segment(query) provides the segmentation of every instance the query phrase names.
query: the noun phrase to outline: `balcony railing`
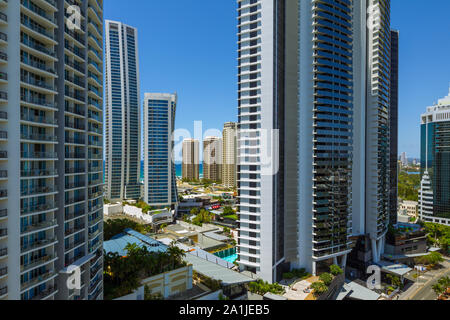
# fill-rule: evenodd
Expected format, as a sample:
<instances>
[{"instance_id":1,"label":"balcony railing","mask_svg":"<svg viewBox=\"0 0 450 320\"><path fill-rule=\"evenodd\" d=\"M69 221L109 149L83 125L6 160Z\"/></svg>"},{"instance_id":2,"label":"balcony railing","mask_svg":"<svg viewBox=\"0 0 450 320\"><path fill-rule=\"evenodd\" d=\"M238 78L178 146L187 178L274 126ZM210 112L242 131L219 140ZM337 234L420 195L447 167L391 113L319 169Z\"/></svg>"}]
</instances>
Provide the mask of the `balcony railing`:
<instances>
[{"instance_id":1,"label":"balcony railing","mask_svg":"<svg viewBox=\"0 0 450 320\"><path fill-rule=\"evenodd\" d=\"M57 292L57 286L55 285L53 285L42 291L37 295L35 296L33 296L32 300L41 300ZM44 1L48 1L50 0L46 0Z\"/></svg>"},{"instance_id":2,"label":"balcony railing","mask_svg":"<svg viewBox=\"0 0 450 320\"><path fill-rule=\"evenodd\" d=\"M27 133L21 133L21 139L24 140L36 141L40 141L57 142L58 140L58 138L54 135L39 134Z\"/></svg>"},{"instance_id":3,"label":"balcony railing","mask_svg":"<svg viewBox=\"0 0 450 320\"><path fill-rule=\"evenodd\" d=\"M50 176L54 176L58 175L58 173L56 169L49 170L39 169L31 169L27 170L22 170L21 173L21 177L39 177Z\"/></svg>"},{"instance_id":4,"label":"balcony railing","mask_svg":"<svg viewBox=\"0 0 450 320\"><path fill-rule=\"evenodd\" d=\"M48 211L54 209L56 209L56 204L54 203L46 203L48 204L44 204L29 206L22 208L21 209L21 213L22 215L26 215L36 213Z\"/></svg>"},{"instance_id":5,"label":"balcony railing","mask_svg":"<svg viewBox=\"0 0 450 320\"><path fill-rule=\"evenodd\" d=\"M26 226L22 226L21 231L23 233L27 233L32 232L43 229L53 227L57 225L57 220L52 220L48 221L45 221L34 223L30 225Z\"/></svg>"},{"instance_id":6,"label":"balcony railing","mask_svg":"<svg viewBox=\"0 0 450 320\"><path fill-rule=\"evenodd\" d=\"M29 1L21 0L21 4L28 9L33 12L42 17L46 19L54 24L56 24L56 19L53 17L47 14L46 13L45 11L33 5L31 5L31 1ZM46 2L49 2L50 4L51 0L50 0ZM53 3L51 4L54 6L55 6Z\"/></svg>"},{"instance_id":7,"label":"balcony railing","mask_svg":"<svg viewBox=\"0 0 450 320\"><path fill-rule=\"evenodd\" d=\"M55 238L39 240L28 244L22 244L21 247L21 252L30 251L44 246L49 245L57 241L56 237L53 237Z\"/></svg>"},{"instance_id":8,"label":"balcony railing","mask_svg":"<svg viewBox=\"0 0 450 320\"><path fill-rule=\"evenodd\" d=\"M56 192L58 190L53 186L43 186L39 187L25 187L21 189L21 196L26 196L30 195L43 194Z\"/></svg>"},{"instance_id":9,"label":"balcony railing","mask_svg":"<svg viewBox=\"0 0 450 320\"><path fill-rule=\"evenodd\" d=\"M57 157L57 153L51 152L22 152L21 154L21 158L26 159L56 159Z\"/></svg>"},{"instance_id":10,"label":"balcony railing","mask_svg":"<svg viewBox=\"0 0 450 320\"><path fill-rule=\"evenodd\" d=\"M41 117L30 114L27 114L21 113L21 120L24 121L39 123L46 124L55 125L59 124L58 123L57 119L48 117Z\"/></svg>"},{"instance_id":11,"label":"balcony railing","mask_svg":"<svg viewBox=\"0 0 450 320\"><path fill-rule=\"evenodd\" d=\"M32 269L47 262L52 260L56 258L56 256L52 255L44 255L44 256L30 260L29 263L25 264L26 265L21 265L21 271L24 271Z\"/></svg>"},{"instance_id":12,"label":"balcony railing","mask_svg":"<svg viewBox=\"0 0 450 320\"><path fill-rule=\"evenodd\" d=\"M55 275L55 273L53 270L49 270L21 284L21 289L23 290L39 283L45 281L49 279Z\"/></svg>"},{"instance_id":13,"label":"balcony railing","mask_svg":"<svg viewBox=\"0 0 450 320\"><path fill-rule=\"evenodd\" d=\"M57 107L56 103L49 102L45 99L42 99L38 98L28 95L21 95L21 101L32 104L43 106L56 109Z\"/></svg>"}]
</instances>

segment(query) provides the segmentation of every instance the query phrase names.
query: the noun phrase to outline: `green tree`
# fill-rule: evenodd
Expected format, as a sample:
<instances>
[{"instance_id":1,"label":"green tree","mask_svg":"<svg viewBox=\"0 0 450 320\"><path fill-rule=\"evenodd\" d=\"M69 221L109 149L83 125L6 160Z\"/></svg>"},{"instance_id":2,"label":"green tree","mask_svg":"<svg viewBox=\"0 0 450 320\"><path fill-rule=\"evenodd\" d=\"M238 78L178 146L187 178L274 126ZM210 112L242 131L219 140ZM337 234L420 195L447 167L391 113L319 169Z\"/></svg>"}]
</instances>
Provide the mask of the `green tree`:
<instances>
[{"instance_id":1,"label":"green tree","mask_svg":"<svg viewBox=\"0 0 450 320\"><path fill-rule=\"evenodd\" d=\"M331 265L330 267L330 271L332 275L337 276L343 274L343 270L337 265Z\"/></svg>"},{"instance_id":2,"label":"green tree","mask_svg":"<svg viewBox=\"0 0 450 320\"><path fill-rule=\"evenodd\" d=\"M318 282L314 282L311 286L311 290L312 288L314 291L313 293L315 297L319 297L320 296L326 292L328 291L328 287L325 283L321 281L316 281Z\"/></svg>"},{"instance_id":3,"label":"green tree","mask_svg":"<svg viewBox=\"0 0 450 320\"><path fill-rule=\"evenodd\" d=\"M333 275L329 273L322 273L319 278L320 278L321 281L327 286L328 286L332 283L333 279Z\"/></svg>"}]
</instances>

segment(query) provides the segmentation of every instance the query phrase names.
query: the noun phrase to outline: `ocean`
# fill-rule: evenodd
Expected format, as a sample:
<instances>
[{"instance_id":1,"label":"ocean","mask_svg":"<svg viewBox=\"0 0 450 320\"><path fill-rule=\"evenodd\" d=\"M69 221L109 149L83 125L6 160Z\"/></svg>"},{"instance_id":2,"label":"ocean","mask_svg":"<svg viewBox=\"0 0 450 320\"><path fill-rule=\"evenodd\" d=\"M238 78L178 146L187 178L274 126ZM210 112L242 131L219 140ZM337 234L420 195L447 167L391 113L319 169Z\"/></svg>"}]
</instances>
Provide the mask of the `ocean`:
<instances>
[{"instance_id":1,"label":"ocean","mask_svg":"<svg viewBox=\"0 0 450 320\"><path fill-rule=\"evenodd\" d=\"M177 164L175 165L176 169L176 176L181 178L182 176L182 164ZM140 176L140 180L143 181L144 173L144 166L143 161L141 161ZM199 167L200 174L200 178L204 177L203 176L203 164L200 164ZM103 168L104 178L105 180L105 161L103 164Z\"/></svg>"}]
</instances>

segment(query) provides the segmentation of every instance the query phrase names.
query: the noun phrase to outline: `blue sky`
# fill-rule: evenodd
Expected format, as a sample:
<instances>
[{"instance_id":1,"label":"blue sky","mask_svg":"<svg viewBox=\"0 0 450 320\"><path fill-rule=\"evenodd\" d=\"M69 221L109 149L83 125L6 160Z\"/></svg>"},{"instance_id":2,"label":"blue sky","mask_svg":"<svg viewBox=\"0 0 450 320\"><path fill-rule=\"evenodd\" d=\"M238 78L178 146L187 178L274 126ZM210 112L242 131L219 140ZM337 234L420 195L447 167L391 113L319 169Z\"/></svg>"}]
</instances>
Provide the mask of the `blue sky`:
<instances>
[{"instance_id":1,"label":"blue sky","mask_svg":"<svg viewBox=\"0 0 450 320\"><path fill-rule=\"evenodd\" d=\"M145 92L177 92L179 96L176 127L194 131L194 121L203 121L203 130L212 129L221 129L224 122L237 120L236 6L236 0L166 0L162 1L150 0L105 0L104 5L104 19L117 20L138 28L142 97ZM420 157L419 133L420 114L424 112L427 106L448 94L450 79L450 20L448 16L450 9L450 0L392 0L392 28L400 30L400 96L399 119L399 153L407 151L408 157Z\"/></svg>"}]
</instances>

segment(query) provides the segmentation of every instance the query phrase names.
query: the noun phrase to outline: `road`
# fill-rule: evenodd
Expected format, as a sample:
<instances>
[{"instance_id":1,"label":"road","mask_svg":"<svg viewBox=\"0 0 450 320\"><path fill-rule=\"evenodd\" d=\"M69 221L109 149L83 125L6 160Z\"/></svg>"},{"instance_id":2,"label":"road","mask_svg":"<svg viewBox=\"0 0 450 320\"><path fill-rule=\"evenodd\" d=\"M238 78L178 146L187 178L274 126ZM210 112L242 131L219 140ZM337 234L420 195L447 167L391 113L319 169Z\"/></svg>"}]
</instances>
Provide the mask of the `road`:
<instances>
[{"instance_id":1,"label":"road","mask_svg":"<svg viewBox=\"0 0 450 320\"><path fill-rule=\"evenodd\" d=\"M411 292L406 295L402 297L401 300L436 300L437 296L431 287L435 284L443 277L450 276L450 270L448 262L444 262L445 269L436 273L430 274L431 273L426 274L427 276L420 276L420 282L416 283L409 291Z\"/></svg>"}]
</instances>

